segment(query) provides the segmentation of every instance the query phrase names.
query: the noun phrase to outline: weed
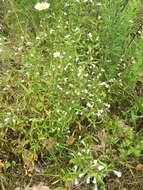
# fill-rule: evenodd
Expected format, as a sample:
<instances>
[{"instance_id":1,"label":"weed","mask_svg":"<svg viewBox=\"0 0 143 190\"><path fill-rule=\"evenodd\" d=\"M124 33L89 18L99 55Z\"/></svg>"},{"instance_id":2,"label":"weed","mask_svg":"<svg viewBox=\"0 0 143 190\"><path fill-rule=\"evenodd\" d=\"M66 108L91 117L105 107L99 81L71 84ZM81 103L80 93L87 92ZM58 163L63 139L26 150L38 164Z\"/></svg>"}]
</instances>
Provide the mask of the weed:
<instances>
[{"instance_id":1,"label":"weed","mask_svg":"<svg viewBox=\"0 0 143 190\"><path fill-rule=\"evenodd\" d=\"M1 180L2 188L14 189L17 186L22 186L31 181L37 176L41 176L42 180L47 179L47 185L52 187L71 189L77 188L96 189L106 189L107 185L110 189L110 179L115 179L124 177L124 167L132 172L136 167L134 164L141 162L142 146L143 141L141 128L143 107L142 100L142 62L143 58L142 15L141 1L137 0L126 1L120 0L115 0L91 1L93 0L50 1L42 2L22 0L11 0L1 1L0 26L0 85L1 89L0 104L0 170L2 174ZM19 177L14 185L12 181ZM9 176L9 173L14 173L14 176ZM17 181L23 181L20 185Z\"/></svg>"}]
</instances>

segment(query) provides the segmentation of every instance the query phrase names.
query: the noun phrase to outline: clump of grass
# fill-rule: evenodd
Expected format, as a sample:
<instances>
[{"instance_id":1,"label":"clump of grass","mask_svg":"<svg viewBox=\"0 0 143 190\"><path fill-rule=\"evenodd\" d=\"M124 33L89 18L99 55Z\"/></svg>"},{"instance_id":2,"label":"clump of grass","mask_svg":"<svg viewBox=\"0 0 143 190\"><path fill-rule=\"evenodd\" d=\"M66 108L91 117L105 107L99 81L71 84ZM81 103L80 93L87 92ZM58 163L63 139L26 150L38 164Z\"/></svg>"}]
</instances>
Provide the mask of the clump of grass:
<instances>
[{"instance_id":1,"label":"clump of grass","mask_svg":"<svg viewBox=\"0 0 143 190\"><path fill-rule=\"evenodd\" d=\"M1 27L0 48L1 53L0 58L1 65L0 78L1 95L0 100L0 125L1 143L0 168L6 177L8 172L17 171L19 179L20 175L25 176L26 183L28 178L33 178L38 175L42 176L47 178L50 186L61 186L67 189L80 188L84 187L89 188L98 186L101 189L105 189L106 179L111 176L117 177L121 177L121 171L123 166L131 167L129 159L138 161L141 155L142 149L142 131L139 125L142 121L142 75L141 71L142 67L142 23L140 10L142 2L133 0L129 2L120 0L110 1L105 0L101 2L85 1L72 1L68 2L62 1L49 1L50 5L47 10L39 11L34 9L36 2L23 1L12 1L1 2L2 10L0 18L3 20ZM10 185L10 179L6 185Z\"/></svg>"}]
</instances>

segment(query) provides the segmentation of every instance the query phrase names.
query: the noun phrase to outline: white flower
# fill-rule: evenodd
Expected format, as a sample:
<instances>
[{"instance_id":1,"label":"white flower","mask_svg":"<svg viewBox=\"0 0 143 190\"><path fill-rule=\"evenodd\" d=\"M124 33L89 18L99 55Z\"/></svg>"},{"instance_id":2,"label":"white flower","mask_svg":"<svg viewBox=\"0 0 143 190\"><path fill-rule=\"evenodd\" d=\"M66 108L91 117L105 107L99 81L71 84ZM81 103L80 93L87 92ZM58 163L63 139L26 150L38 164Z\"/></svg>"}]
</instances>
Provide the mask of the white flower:
<instances>
[{"instance_id":1,"label":"white flower","mask_svg":"<svg viewBox=\"0 0 143 190\"><path fill-rule=\"evenodd\" d=\"M82 156L82 155L79 151L77 154L78 156Z\"/></svg>"},{"instance_id":2,"label":"white flower","mask_svg":"<svg viewBox=\"0 0 143 190\"><path fill-rule=\"evenodd\" d=\"M41 10L45 10L49 8L50 6L50 4L45 2L41 2L43 3L38 3L35 5L35 9L41 11Z\"/></svg>"},{"instance_id":3,"label":"white flower","mask_svg":"<svg viewBox=\"0 0 143 190\"><path fill-rule=\"evenodd\" d=\"M78 32L80 30L77 26L75 29L75 32Z\"/></svg>"},{"instance_id":4,"label":"white flower","mask_svg":"<svg viewBox=\"0 0 143 190\"><path fill-rule=\"evenodd\" d=\"M98 19L99 20L102 18L99 14Z\"/></svg>"},{"instance_id":5,"label":"white flower","mask_svg":"<svg viewBox=\"0 0 143 190\"><path fill-rule=\"evenodd\" d=\"M78 167L76 164L74 167L75 172L76 170L77 172Z\"/></svg>"},{"instance_id":6,"label":"white flower","mask_svg":"<svg viewBox=\"0 0 143 190\"><path fill-rule=\"evenodd\" d=\"M93 108L93 105L91 103L87 102L86 106L89 108Z\"/></svg>"},{"instance_id":7,"label":"white flower","mask_svg":"<svg viewBox=\"0 0 143 190\"><path fill-rule=\"evenodd\" d=\"M100 171L102 171L104 168L104 166L100 165L96 168Z\"/></svg>"},{"instance_id":8,"label":"white flower","mask_svg":"<svg viewBox=\"0 0 143 190\"><path fill-rule=\"evenodd\" d=\"M93 190L98 190L97 184L96 177L94 177L92 182L94 185Z\"/></svg>"},{"instance_id":9,"label":"white flower","mask_svg":"<svg viewBox=\"0 0 143 190\"><path fill-rule=\"evenodd\" d=\"M40 36L36 36L36 40L40 40L41 39Z\"/></svg>"},{"instance_id":10,"label":"white flower","mask_svg":"<svg viewBox=\"0 0 143 190\"><path fill-rule=\"evenodd\" d=\"M97 160L93 160L93 164L96 165L97 165Z\"/></svg>"},{"instance_id":11,"label":"white flower","mask_svg":"<svg viewBox=\"0 0 143 190\"><path fill-rule=\"evenodd\" d=\"M81 136L79 136L79 139L81 139Z\"/></svg>"},{"instance_id":12,"label":"white flower","mask_svg":"<svg viewBox=\"0 0 143 190\"><path fill-rule=\"evenodd\" d=\"M7 122L11 119L9 118L5 118L4 121Z\"/></svg>"},{"instance_id":13,"label":"white flower","mask_svg":"<svg viewBox=\"0 0 143 190\"><path fill-rule=\"evenodd\" d=\"M76 187L79 183L79 182L77 178L76 178L74 183Z\"/></svg>"},{"instance_id":14,"label":"white flower","mask_svg":"<svg viewBox=\"0 0 143 190\"><path fill-rule=\"evenodd\" d=\"M54 52L53 55L54 58L62 58L62 56L60 52Z\"/></svg>"},{"instance_id":15,"label":"white flower","mask_svg":"<svg viewBox=\"0 0 143 190\"><path fill-rule=\"evenodd\" d=\"M83 139L81 142L84 146L85 144L84 140ZM82 151L85 152L83 150L85 150L84 148ZM80 114L81 114L81 113L80 112Z\"/></svg>"},{"instance_id":16,"label":"white flower","mask_svg":"<svg viewBox=\"0 0 143 190\"><path fill-rule=\"evenodd\" d=\"M109 105L111 104L106 103L104 105L108 108L112 107Z\"/></svg>"},{"instance_id":17,"label":"white flower","mask_svg":"<svg viewBox=\"0 0 143 190\"><path fill-rule=\"evenodd\" d=\"M79 176L79 178L82 178L85 174L84 173L80 173Z\"/></svg>"},{"instance_id":18,"label":"white flower","mask_svg":"<svg viewBox=\"0 0 143 190\"><path fill-rule=\"evenodd\" d=\"M123 175L122 174L120 171L113 170L115 171L113 171L115 175L119 178Z\"/></svg>"},{"instance_id":19,"label":"white flower","mask_svg":"<svg viewBox=\"0 0 143 190\"><path fill-rule=\"evenodd\" d=\"M92 33L88 33L87 35L91 40L92 38Z\"/></svg>"},{"instance_id":20,"label":"white flower","mask_svg":"<svg viewBox=\"0 0 143 190\"><path fill-rule=\"evenodd\" d=\"M66 39L70 38L70 35L66 35L65 38Z\"/></svg>"},{"instance_id":21,"label":"white flower","mask_svg":"<svg viewBox=\"0 0 143 190\"><path fill-rule=\"evenodd\" d=\"M96 178L94 177L92 182L93 184L97 184Z\"/></svg>"},{"instance_id":22,"label":"white flower","mask_svg":"<svg viewBox=\"0 0 143 190\"><path fill-rule=\"evenodd\" d=\"M90 177L87 177L86 182L88 184L90 184Z\"/></svg>"},{"instance_id":23,"label":"white flower","mask_svg":"<svg viewBox=\"0 0 143 190\"><path fill-rule=\"evenodd\" d=\"M50 32L50 34L54 33L55 30L51 28L49 32Z\"/></svg>"},{"instance_id":24,"label":"white flower","mask_svg":"<svg viewBox=\"0 0 143 190\"><path fill-rule=\"evenodd\" d=\"M101 99L97 99L97 102L102 103L102 100Z\"/></svg>"},{"instance_id":25,"label":"white flower","mask_svg":"<svg viewBox=\"0 0 143 190\"><path fill-rule=\"evenodd\" d=\"M100 110L98 110L96 114L99 118L101 115L104 111L103 109L102 109Z\"/></svg>"},{"instance_id":26,"label":"white flower","mask_svg":"<svg viewBox=\"0 0 143 190\"><path fill-rule=\"evenodd\" d=\"M76 57L76 60L74 61L78 62L79 61L79 57Z\"/></svg>"}]
</instances>

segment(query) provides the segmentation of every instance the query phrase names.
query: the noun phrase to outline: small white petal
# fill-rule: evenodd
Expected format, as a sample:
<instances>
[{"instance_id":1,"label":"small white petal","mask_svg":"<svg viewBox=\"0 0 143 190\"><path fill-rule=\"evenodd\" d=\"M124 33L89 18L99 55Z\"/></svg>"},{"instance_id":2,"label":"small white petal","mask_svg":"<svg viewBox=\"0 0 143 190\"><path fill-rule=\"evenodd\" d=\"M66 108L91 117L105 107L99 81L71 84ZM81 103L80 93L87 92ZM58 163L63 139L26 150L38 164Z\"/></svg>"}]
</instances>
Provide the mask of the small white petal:
<instances>
[{"instance_id":1,"label":"small white petal","mask_svg":"<svg viewBox=\"0 0 143 190\"><path fill-rule=\"evenodd\" d=\"M78 167L76 164L74 167L75 172L76 170L77 172Z\"/></svg>"},{"instance_id":2,"label":"small white petal","mask_svg":"<svg viewBox=\"0 0 143 190\"><path fill-rule=\"evenodd\" d=\"M53 55L54 58L62 58L63 57L60 52L54 52Z\"/></svg>"},{"instance_id":3,"label":"small white petal","mask_svg":"<svg viewBox=\"0 0 143 190\"><path fill-rule=\"evenodd\" d=\"M94 177L92 182L93 184L97 184L96 178Z\"/></svg>"},{"instance_id":4,"label":"small white petal","mask_svg":"<svg viewBox=\"0 0 143 190\"><path fill-rule=\"evenodd\" d=\"M123 175L122 174L120 171L113 170L115 171L113 171L115 175L119 178Z\"/></svg>"},{"instance_id":5,"label":"small white petal","mask_svg":"<svg viewBox=\"0 0 143 190\"><path fill-rule=\"evenodd\" d=\"M77 154L78 156L82 156L82 155L79 151Z\"/></svg>"},{"instance_id":6,"label":"small white petal","mask_svg":"<svg viewBox=\"0 0 143 190\"><path fill-rule=\"evenodd\" d=\"M102 171L104 168L104 166L100 165L96 168L100 171Z\"/></svg>"},{"instance_id":7,"label":"small white petal","mask_svg":"<svg viewBox=\"0 0 143 190\"><path fill-rule=\"evenodd\" d=\"M87 34L90 39L92 39L92 33L89 33Z\"/></svg>"},{"instance_id":8,"label":"small white petal","mask_svg":"<svg viewBox=\"0 0 143 190\"><path fill-rule=\"evenodd\" d=\"M90 184L90 177L87 177L86 182L88 184Z\"/></svg>"},{"instance_id":9,"label":"small white petal","mask_svg":"<svg viewBox=\"0 0 143 190\"><path fill-rule=\"evenodd\" d=\"M74 184L77 186L79 183L78 179L76 177Z\"/></svg>"},{"instance_id":10,"label":"small white petal","mask_svg":"<svg viewBox=\"0 0 143 190\"><path fill-rule=\"evenodd\" d=\"M91 103L87 102L86 106L89 108L93 108L93 105Z\"/></svg>"},{"instance_id":11,"label":"small white petal","mask_svg":"<svg viewBox=\"0 0 143 190\"><path fill-rule=\"evenodd\" d=\"M97 160L93 160L93 164L97 165Z\"/></svg>"},{"instance_id":12,"label":"small white petal","mask_svg":"<svg viewBox=\"0 0 143 190\"><path fill-rule=\"evenodd\" d=\"M79 178L82 178L85 174L84 173L80 173L79 176Z\"/></svg>"}]
</instances>

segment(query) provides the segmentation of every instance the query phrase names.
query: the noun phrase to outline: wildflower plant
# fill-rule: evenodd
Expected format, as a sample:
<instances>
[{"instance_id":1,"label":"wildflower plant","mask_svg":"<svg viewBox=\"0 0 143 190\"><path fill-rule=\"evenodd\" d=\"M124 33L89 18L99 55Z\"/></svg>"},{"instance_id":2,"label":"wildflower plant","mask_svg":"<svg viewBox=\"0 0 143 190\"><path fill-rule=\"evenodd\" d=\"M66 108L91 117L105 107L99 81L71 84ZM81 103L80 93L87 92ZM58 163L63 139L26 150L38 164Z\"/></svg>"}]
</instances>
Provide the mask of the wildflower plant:
<instances>
[{"instance_id":1,"label":"wildflower plant","mask_svg":"<svg viewBox=\"0 0 143 190\"><path fill-rule=\"evenodd\" d=\"M20 0L14 1L1 1L2 10L0 16L3 20L0 26L0 86L1 90L0 101L0 170L6 177L9 188L14 189L13 180L18 179L22 181L21 184L33 179L37 175L49 182L49 186L70 189L84 186L95 189L105 189L110 186L108 179L113 178L114 183L116 183L116 177L122 183L119 189L123 189L125 184L123 184L122 177L124 177L124 168L131 172L132 165L139 162L142 151L142 128L141 130L143 108L142 101L142 61L143 56L142 52L143 48L142 27L142 13L140 10L140 0L125 1L121 0L111 1L106 0L100 1L86 0L54 1L45 1L37 2ZM12 177L8 176L12 173L16 173ZM25 174L26 181L22 179Z\"/></svg>"}]
</instances>

